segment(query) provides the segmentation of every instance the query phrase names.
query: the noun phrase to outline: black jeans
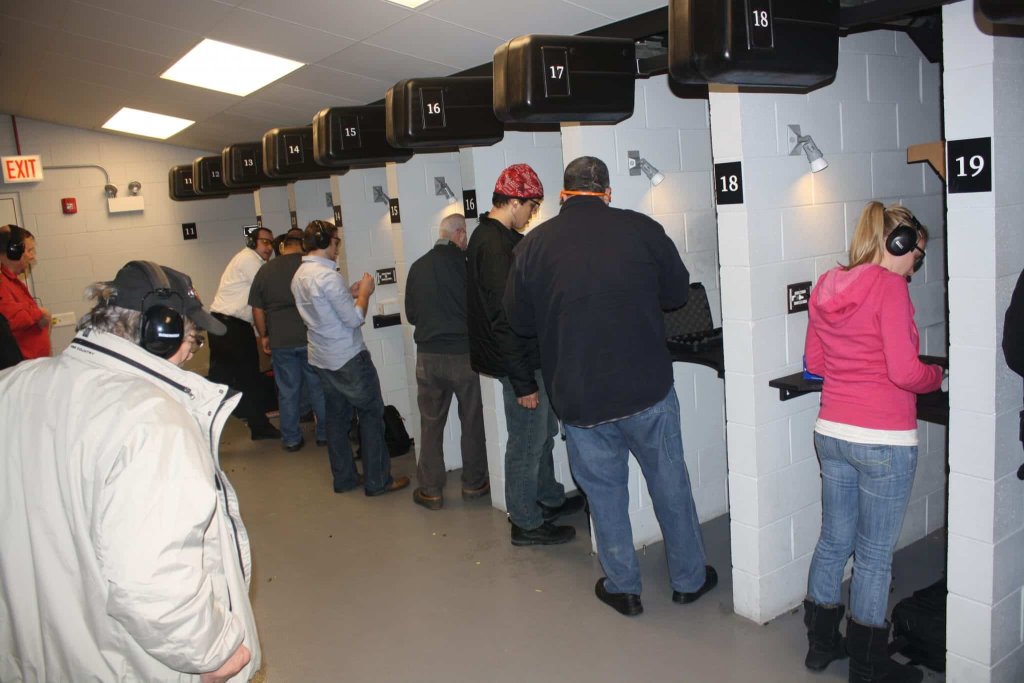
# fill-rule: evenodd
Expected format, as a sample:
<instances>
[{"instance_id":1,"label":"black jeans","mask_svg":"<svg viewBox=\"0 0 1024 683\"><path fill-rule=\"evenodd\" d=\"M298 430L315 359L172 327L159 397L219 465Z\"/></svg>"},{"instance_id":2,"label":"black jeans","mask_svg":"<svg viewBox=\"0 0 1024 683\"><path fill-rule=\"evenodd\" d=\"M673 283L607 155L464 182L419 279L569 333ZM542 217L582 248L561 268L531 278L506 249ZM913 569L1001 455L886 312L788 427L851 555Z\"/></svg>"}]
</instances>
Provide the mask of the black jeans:
<instances>
[{"instance_id":1,"label":"black jeans","mask_svg":"<svg viewBox=\"0 0 1024 683\"><path fill-rule=\"evenodd\" d=\"M266 398L263 389L263 379L259 369L259 357L252 325L245 321L231 316L215 313L214 317L224 323L227 329L224 335L208 335L210 346L210 367L208 377L210 381L227 385L236 390L242 392L242 398L233 414L247 421L250 429L257 429L268 424L265 412Z\"/></svg>"}]
</instances>

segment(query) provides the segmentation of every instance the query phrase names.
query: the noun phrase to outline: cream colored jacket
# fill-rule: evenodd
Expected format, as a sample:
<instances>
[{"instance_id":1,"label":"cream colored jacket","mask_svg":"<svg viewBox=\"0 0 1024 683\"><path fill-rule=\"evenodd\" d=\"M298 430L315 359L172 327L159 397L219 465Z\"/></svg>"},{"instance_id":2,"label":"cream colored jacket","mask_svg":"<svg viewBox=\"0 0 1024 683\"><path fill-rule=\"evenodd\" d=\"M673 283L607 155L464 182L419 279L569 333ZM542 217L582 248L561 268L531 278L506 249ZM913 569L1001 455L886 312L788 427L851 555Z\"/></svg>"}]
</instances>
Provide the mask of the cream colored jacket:
<instances>
[{"instance_id":1,"label":"cream colored jacket","mask_svg":"<svg viewBox=\"0 0 1024 683\"><path fill-rule=\"evenodd\" d=\"M252 661L233 681L247 681L260 666L260 648L248 591L251 574L250 548L235 493L218 464L219 433L240 397L113 334L80 334L60 356L23 363L0 374L0 676L1 682L196 681L199 673L218 669L243 641L252 653Z\"/></svg>"}]
</instances>

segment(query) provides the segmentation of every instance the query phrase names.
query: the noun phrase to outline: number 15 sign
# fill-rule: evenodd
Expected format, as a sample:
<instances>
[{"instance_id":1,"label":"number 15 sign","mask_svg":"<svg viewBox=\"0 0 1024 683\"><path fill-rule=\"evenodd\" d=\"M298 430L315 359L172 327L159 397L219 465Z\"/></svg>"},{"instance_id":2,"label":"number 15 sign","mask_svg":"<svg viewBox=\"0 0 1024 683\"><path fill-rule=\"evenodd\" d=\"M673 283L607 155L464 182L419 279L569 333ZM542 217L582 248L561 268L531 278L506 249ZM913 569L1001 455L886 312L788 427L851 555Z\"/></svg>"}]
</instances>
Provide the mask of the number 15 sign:
<instances>
[{"instance_id":1,"label":"number 15 sign","mask_svg":"<svg viewBox=\"0 0 1024 683\"><path fill-rule=\"evenodd\" d=\"M949 194L958 193L990 192L992 188L991 149L991 138L978 138L947 141L947 163L946 176Z\"/></svg>"}]
</instances>

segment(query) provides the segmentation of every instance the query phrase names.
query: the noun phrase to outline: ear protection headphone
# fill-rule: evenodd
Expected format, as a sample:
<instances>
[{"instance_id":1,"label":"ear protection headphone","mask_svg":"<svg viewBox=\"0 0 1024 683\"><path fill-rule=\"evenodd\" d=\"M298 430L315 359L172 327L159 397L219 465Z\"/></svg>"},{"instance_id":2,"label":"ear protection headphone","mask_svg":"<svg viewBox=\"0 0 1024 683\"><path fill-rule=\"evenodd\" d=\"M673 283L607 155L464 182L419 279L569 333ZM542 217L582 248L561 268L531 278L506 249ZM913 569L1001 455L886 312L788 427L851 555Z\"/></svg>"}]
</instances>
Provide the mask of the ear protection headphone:
<instances>
[{"instance_id":1,"label":"ear protection headphone","mask_svg":"<svg viewBox=\"0 0 1024 683\"><path fill-rule=\"evenodd\" d=\"M257 248L257 244L258 234L264 228L257 228L250 231L246 236L246 246L251 249L255 250Z\"/></svg>"},{"instance_id":2,"label":"ear protection headphone","mask_svg":"<svg viewBox=\"0 0 1024 683\"><path fill-rule=\"evenodd\" d=\"M885 241L885 247L888 252L894 256L902 256L914 250L919 236L920 223L915 217L911 216L910 223L903 223L897 226L888 236Z\"/></svg>"},{"instance_id":3,"label":"ear protection headphone","mask_svg":"<svg viewBox=\"0 0 1024 683\"><path fill-rule=\"evenodd\" d=\"M140 345L150 353L166 359L174 355L182 344L185 334L185 321L182 313L183 301L180 294L172 290L166 275L160 267L150 261L132 261L131 264L144 272L153 289L143 297ZM178 308L172 305L173 298L178 298ZM149 298L156 299L154 303L147 305Z\"/></svg>"},{"instance_id":4,"label":"ear protection headphone","mask_svg":"<svg viewBox=\"0 0 1024 683\"><path fill-rule=\"evenodd\" d=\"M326 249L330 246L332 236L330 228L334 227L325 221L317 220L312 222L316 227L316 233L309 239L310 245L306 246L311 249Z\"/></svg>"},{"instance_id":5,"label":"ear protection headphone","mask_svg":"<svg viewBox=\"0 0 1024 683\"><path fill-rule=\"evenodd\" d=\"M12 261L17 261L21 259L25 251L25 230L19 226L11 224L9 238L5 252L8 259Z\"/></svg>"}]
</instances>

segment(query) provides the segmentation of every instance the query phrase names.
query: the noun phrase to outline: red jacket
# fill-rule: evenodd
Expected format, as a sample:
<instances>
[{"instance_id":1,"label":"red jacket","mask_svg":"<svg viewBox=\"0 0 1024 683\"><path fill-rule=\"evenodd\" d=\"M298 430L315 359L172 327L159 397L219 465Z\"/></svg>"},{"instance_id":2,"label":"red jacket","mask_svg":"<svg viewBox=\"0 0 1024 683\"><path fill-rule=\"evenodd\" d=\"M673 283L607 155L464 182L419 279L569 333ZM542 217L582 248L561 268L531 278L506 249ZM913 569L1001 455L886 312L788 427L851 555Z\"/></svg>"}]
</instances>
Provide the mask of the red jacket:
<instances>
[{"instance_id":1,"label":"red jacket","mask_svg":"<svg viewBox=\"0 0 1024 683\"><path fill-rule=\"evenodd\" d=\"M51 356L49 327L39 329L38 322L43 316L43 312L37 304L24 283L7 268L0 266L0 313L7 319L13 335L25 359Z\"/></svg>"},{"instance_id":2,"label":"red jacket","mask_svg":"<svg viewBox=\"0 0 1024 683\"><path fill-rule=\"evenodd\" d=\"M942 367L922 363L919 359L919 334L913 318L914 310L905 279L878 265L865 264L846 271L840 268L832 269L820 278L812 293L805 347L807 370L824 377L819 418L837 423L880 430L910 430L916 428L916 394L930 392L939 388L943 374Z\"/></svg>"}]
</instances>

